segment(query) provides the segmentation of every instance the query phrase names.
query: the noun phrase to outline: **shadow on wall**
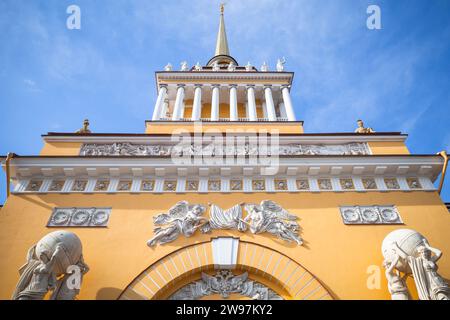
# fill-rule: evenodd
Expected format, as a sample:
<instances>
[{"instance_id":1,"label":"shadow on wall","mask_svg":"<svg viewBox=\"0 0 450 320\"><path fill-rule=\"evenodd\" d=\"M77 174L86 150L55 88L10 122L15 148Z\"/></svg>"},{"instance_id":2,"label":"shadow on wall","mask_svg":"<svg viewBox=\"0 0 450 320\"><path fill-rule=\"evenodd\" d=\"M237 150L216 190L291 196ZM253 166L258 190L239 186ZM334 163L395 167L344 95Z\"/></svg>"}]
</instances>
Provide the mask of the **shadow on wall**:
<instances>
[{"instance_id":1,"label":"shadow on wall","mask_svg":"<svg viewBox=\"0 0 450 320\"><path fill-rule=\"evenodd\" d=\"M96 300L117 300L122 292L122 290L117 288L103 288L98 291L96 296Z\"/></svg>"}]
</instances>

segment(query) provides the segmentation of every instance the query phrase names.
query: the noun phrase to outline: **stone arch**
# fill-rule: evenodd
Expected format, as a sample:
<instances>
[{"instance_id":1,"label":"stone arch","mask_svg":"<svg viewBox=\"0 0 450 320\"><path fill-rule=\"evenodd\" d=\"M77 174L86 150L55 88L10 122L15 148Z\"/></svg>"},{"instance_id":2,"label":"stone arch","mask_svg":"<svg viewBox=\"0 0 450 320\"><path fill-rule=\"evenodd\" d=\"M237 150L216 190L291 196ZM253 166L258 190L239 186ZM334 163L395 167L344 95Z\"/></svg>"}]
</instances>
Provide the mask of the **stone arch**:
<instances>
[{"instance_id":1,"label":"stone arch","mask_svg":"<svg viewBox=\"0 0 450 320\"><path fill-rule=\"evenodd\" d=\"M251 278L267 286L286 299L303 300L333 300L331 293L322 285L318 279L296 261L277 251L259 244L233 239L239 244L236 253L233 271L240 272L248 272ZM212 240L183 247L162 258L138 275L122 293L118 299L125 300L151 300L166 299L179 289L200 278L201 272L210 272L217 268L217 258L214 254Z\"/></svg>"}]
</instances>

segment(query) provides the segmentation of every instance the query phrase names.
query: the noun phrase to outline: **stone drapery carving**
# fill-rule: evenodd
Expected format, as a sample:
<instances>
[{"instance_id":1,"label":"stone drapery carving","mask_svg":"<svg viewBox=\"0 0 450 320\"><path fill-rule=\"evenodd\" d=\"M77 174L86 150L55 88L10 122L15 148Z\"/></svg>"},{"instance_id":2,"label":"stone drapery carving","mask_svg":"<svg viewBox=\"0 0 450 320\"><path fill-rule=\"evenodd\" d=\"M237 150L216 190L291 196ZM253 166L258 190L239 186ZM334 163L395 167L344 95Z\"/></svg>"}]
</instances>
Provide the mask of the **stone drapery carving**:
<instances>
[{"instance_id":1,"label":"stone drapery carving","mask_svg":"<svg viewBox=\"0 0 450 320\"><path fill-rule=\"evenodd\" d=\"M58 231L49 234L44 237L35 245L29 249L27 256L27 263L19 270L20 278L12 298L14 300L43 300L45 296L48 292L52 291L51 300L73 300L79 294L79 287L67 286L71 276L67 269L74 266L80 269L80 286L82 276L88 272L89 268L84 262L82 252L82 245L80 239L73 233L65 231Z\"/></svg>"},{"instance_id":2,"label":"stone drapery carving","mask_svg":"<svg viewBox=\"0 0 450 320\"><path fill-rule=\"evenodd\" d=\"M206 210L204 206L200 205L190 205L186 200L178 203L170 209L168 213L159 215L154 218L154 226L159 226L154 229L155 236L147 242L147 245L151 247L157 245L158 243L163 244L169 243L177 239L181 234L186 237L190 237L199 229L203 226L208 223L208 220L202 216ZM163 229L162 225L169 225Z\"/></svg>"},{"instance_id":3,"label":"stone drapery carving","mask_svg":"<svg viewBox=\"0 0 450 320\"><path fill-rule=\"evenodd\" d=\"M175 293L168 299L173 300L196 300L211 295L218 294L222 296L222 298L227 299L233 294L237 294L243 296L248 297L254 300L284 300L277 293L260 283L250 280L247 272L240 275L234 275L231 271L225 270L220 270L215 276L211 276L203 272L201 281L190 283Z\"/></svg>"},{"instance_id":4,"label":"stone drapery carving","mask_svg":"<svg viewBox=\"0 0 450 320\"><path fill-rule=\"evenodd\" d=\"M225 211L216 205L210 204L210 219L202 217L206 210L204 206L199 204L191 205L185 201L180 202L168 211L168 213L159 215L154 218L154 225L159 226L154 229L155 236L147 242L148 246L152 247L158 244L166 244L174 241L181 235L187 237L191 237L198 229L203 233L209 233L215 230L237 230L241 232L245 232L249 229L253 234L259 234L268 233L288 242L295 242L299 245L304 244L298 233L300 228L297 222L297 217L291 214L274 202L265 200L260 205L254 204L250 204L244 205L248 215L244 218L243 217L241 205L237 205L230 209ZM169 225L163 229L162 225Z\"/></svg>"},{"instance_id":5,"label":"stone drapery carving","mask_svg":"<svg viewBox=\"0 0 450 320\"><path fill-rule=\"evenodd\" d=\"M383 242L382 250L385 261L386 271L389 283L389 287L393 300L405 299L409 299L409 295L404 280L405 277L412 275L418 291L420 300L450 300L450 287L443 278L439 275L438 270L437 262L442 256L442 252L438 249L431 247L425 237L414 230L402 229L393 232L388 235ZM400 273L404 274L403 278L400 277Z\"/></svg>"},{"instance_id":6,"label":"stone drapery carving","mask_svg":"<svg viewBox=\"0 0 450 320\"><path fill-rule=\"evenodd\" d=\"M123 143L103 144L84 144L80 151L80 156L169 156L173 155L178 156L194 155L214 156L218 155L251 156L262 154L260 147L247 144L230 147L212 145L200 146L193 144L185 146L180 146L140 144L133 144L127 142ZM371 153L367 143L348 143L350 144L328 145L320 145L298 144L281 145L277 148L273 148L273 150L263 150L263 155L278 155L282 156L321 155L370 155Z\"/></svg>"}]
</instances>

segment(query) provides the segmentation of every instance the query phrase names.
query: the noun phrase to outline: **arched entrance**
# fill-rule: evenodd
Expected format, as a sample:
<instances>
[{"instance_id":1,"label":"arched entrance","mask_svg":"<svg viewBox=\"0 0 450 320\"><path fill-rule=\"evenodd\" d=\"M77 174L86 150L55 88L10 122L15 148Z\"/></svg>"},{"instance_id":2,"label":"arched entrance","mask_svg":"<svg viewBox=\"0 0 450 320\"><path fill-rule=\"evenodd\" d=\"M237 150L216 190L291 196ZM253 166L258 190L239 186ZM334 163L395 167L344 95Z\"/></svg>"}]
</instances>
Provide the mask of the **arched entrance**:
<instances>
[{"instance_id":1,"label":"arched entrance","mask_svg":"<svg viewBox=\"0 0 450 320\"><path fill-rule=\"evenodd\" d=\"M253 243L240 241L232 238L218 238L211 241L184 247L168 255L151 266L140 274L124 291L119 298L125 300L157 300L173 298L180 299L220 299L224 298L239 299L253 299L258 298L308 300L333 300L332 294L309 272L299 264L287 256L270 248Z\"/></svg>"}]
</instances>

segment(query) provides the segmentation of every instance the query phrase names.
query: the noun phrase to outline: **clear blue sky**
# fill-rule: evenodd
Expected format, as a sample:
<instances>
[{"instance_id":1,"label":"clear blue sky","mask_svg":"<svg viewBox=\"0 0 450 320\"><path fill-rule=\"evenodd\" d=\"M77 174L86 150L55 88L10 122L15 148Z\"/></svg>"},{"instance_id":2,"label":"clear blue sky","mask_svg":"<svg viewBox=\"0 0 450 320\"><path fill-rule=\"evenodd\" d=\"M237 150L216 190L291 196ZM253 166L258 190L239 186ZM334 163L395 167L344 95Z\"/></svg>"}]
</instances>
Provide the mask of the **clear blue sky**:
<instances>
[{"instance_id":1,"label":"clear blue sky","mask_svg":"<svg viewBox=\"0 0 450 320\"><path fill-rule=\"evenodd\" d=\"M304 120L306 132L353 132L357 118L361 118L378 131L401 131L410 135L407 143L413 153L432 154L450 147L450 21L450 1L446 0L359 0L227 0L226 21L231 53L242 65L251 62L258 67L266 60L273 68L278 57L285 56L287 60L286 70L296 72L293 97L298 118ZM199 61L204 64L213 56L218 25L219 1L211 0L150 1L146 0L0 0L0 155L11 151L23 155L37 155L42 145L41 135L49 131L74 132L80 127L84 118L89 118L94 132L144 132L144 119L150 119L156 97L154 72L170 62L176 67L185 59L192 65ZM382 15L382 30L372 31L366 28L367 8L371 4L380 5ZM67 6L77 4L82 10L81 30L66 29ZM5 199L5 180L2 172L0 187L0 203ZM444 191L444 199L450 202L450 182Z\"/></svg>"}]
</instances>

